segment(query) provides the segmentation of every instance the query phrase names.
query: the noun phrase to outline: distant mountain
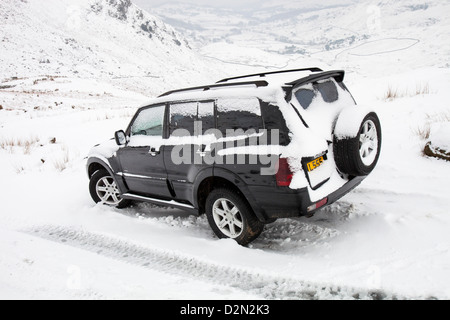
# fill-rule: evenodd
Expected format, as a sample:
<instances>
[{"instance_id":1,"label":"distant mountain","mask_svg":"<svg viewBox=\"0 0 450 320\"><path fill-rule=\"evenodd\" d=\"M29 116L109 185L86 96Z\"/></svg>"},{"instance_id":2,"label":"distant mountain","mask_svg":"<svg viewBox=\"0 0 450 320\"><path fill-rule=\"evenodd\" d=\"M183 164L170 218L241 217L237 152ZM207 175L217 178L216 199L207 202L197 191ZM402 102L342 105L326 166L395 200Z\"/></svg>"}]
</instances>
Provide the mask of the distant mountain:
<instances>
[{"instance_id":1,"label":"distant mountain","mask_svg":"<svg viewBox=\"0 0 450 320\"><path fill-rule=\"evenodd\" d=\"M164 43L169 45L171 41L178 46L184 46L189 47L188 42L180 36L180 34L176 33L173 28L167 25L158 18L155 17L140 9L129 0L100 0L94 2L91 6L92 11L97 14L106 14L111 17L127 23L135 29L136 29L137 33L147 36L151 39L155 38Z\"/></svg>"},{"instance_id":2,"label":"distant mountain","mask_svg":"<svg viewBox=\"0 0 450 320\"><path fill-rule=\"evenodd\" d=\"M282 68L303 66L305 62L342 68L363 69L372 68L374 72L383 73L397 69L408 70L412 68L434 66L449 67L450 43L450 1L434 0L382 0L378 1L366 0L334 0L314 1L265 0L245 7L215 7L178 3L168 3L154 8L154 12L170 23L190 41L191 46L197 48L204 55L239 64L261 66L270 66Z\"/></svg>"}]
</instances>

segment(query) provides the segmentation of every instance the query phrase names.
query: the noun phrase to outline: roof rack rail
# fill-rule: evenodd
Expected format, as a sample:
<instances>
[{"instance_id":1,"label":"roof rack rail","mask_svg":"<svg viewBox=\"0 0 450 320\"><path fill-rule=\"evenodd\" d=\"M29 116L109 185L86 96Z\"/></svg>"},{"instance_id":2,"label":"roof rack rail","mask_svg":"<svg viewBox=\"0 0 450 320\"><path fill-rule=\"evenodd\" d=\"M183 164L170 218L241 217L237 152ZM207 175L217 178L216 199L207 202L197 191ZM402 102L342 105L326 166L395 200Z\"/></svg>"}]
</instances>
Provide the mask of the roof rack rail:
<instances>
[{"instance_id":1,"label":"roof rack rail","mask_svg":"<svg viewBox=\"0 0 450 320\"><path fill-rule=\"evenodd\" d=\"M300 69L284 70L280 71L266 72L253 74L228 78L219 81L216 83L221 83L226 82L232 80L234 80L246 78L258 76L260 77L264 77L267 75L277 74L288 73L306 71L316 72L320 72L324 70L321 69L316 67L311 67L313 68L304 68Z\"/></svg>"},{"instance_id":2,"label":"roof rack rail","mask_svg":"<svg viewBox=\"0 0 450 320\"><path fill-rule=\"evenodd\" d=\"M159 97L163 97L168 96L175 93L191 91L200 90L207 91L214 88L228 87L235 86L254 85L257 87L267 87L269 82L265 81L249 81L247 82L238 82L234 83L216 84L210 85L195 87L187 88L170 91L169 91L159 96Z\"/></svg>"}]
</instances>

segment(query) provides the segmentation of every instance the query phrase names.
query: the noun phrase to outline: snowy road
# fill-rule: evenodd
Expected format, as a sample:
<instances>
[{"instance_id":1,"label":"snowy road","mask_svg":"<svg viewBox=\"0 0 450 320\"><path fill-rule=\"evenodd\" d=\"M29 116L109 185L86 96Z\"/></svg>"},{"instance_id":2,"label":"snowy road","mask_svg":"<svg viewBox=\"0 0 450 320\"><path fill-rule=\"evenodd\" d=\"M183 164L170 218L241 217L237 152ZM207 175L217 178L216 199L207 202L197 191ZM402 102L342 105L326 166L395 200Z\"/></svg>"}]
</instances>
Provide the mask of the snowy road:
<instances>
[{"instance_id":1,"label":"snowy road","mask_svg":"<svg viewBox=\"0 0 450 320\"><path fill-rule=\"evenodd\" d=\"M448 258L447 226L429 216L422 219L399 208L398 203L415 201L406 210L433 202L437 209L445 207L444 200L420 194L410 195L361 187L345 199L324 210L311 219L306 218L281 220L267 227L262 236L248 248L240 247L232 241L215 239L204 217L188 215L181 211L140 204L122 211L92 204L85 189L87 180L81 170L51 176L52 185L39 189L45 176L39 174L32 179L26 175L19 175L11 189L2 191L6 196L3 214L8 231L3 233L7 240L2 242L2 253L9 254L19 247L20 258L7 257L14 267L14 273L21 273L19 266L35 270L41 278L50 280L49 294L63 294L57 297L97 298L120 297L114 290L105 292L105 282L112 286L127 287L128 297L155 298L149 291L161 292L159 297L203 299L211 297L253 299L374 299L445 298L430 286L438 286L446 267L440 263ZM69 270L79 270L81 279L77 289L66 289L72 275ZM155 280L145 289L141 288L140 279L129 273ZM432 228L435 233L432 239L419 239L419 233ZM58 262L49 270L41 270L47 266L47 254ZM19 204L16 195L19 188L29 201ZM426 248L443 232L441 245ZM28 241L38 244L38 251L29 252ZM172 278L181 288L175 292L170 284ZM11 278L4 274L1 283L10 285ZM417 274L417 283L409 282L413 274ZM196 289L186 288L185 283L192 283ZM71 180L71 187L61 189L57 186L68 185ZM374 208L373 203L383 204ZM390 215L396 209L401 212ZM419 286L425 290L413 290ZM63 287L62 293L55 289ZM430 212L439 213L430 207Z\"/></svg>"},{"instance_id":2,"label":"snowy road","mask_svg":"<svg viewBox=\"0 0 450 320\"><path fill-rule=\"evenodd\" d=\"M128 241L78 230L58 227L44 226L46 227L35 227L27 232L33 235L59 243L90 251L103 256L160 272L180 276L217 285L225 285L230 288L237 289L263 299L406 299L404 297L378 290L368 290L308 282L293 277L267 274L250 269L239 268L230 266L218 265L213 262L187 256L181 253L164 251L134 244Z\"/></svg>"}]
</instances>

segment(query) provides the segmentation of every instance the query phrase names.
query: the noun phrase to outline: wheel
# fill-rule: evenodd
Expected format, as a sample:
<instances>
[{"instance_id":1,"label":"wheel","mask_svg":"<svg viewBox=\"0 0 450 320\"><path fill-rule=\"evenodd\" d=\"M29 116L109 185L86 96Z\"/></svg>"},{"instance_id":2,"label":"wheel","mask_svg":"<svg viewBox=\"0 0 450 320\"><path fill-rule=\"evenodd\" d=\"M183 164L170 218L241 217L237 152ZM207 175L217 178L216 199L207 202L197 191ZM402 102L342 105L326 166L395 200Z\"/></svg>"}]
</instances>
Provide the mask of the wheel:
<instances>
[{"instance_id":1,"label":"wheel","mask_svg":"<svg viewBox=\"0 0 450 320\"><path fill-rule=\"evenodd\" d=\"M93 175L90 180L89 188L92 199L97 203L101 203L110 206L120 208L124 208L128 206L131 202L130 200L122 199L114 178L105 170L97 170Z\"/></svg>"},{"instance_id":2,"label":"wheel","mask_svg":"<svg viewBox=\"0 0 450 320\"><path fill-rule=\"evenodd\" d=\"M367 175L372 172L376 165L380 155L382 138L380 121L375 113L371 112L363 120L360 126L358 135L354 138L339 139L335 139L334 144L334 153L337 167L342 172L354 176L362 176Z\"/></svg>"},{"instance_id":3,"label":"wheel","mask_svg":"<svg viewBox=\"0 0 450 320\"><path fill-rule=\"evenodd\" d=\"M241 196L230 190L226 189L214 189L209 195L206 201L206 212L209 224L216 235L220 238L229 238L233 239L241 245L247 245L258 237L262 232L264 228L264 224L258 220L247 202Z\"/></svg>"}]
</instances>

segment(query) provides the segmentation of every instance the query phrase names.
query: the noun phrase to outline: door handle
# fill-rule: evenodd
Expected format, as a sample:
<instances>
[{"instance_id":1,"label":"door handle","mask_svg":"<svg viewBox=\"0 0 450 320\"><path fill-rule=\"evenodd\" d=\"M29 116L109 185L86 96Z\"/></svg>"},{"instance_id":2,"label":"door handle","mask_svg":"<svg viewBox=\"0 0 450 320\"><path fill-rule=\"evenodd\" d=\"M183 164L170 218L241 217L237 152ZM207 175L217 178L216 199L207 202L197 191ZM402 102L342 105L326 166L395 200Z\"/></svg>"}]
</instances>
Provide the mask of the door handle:
<instances>
[{"instance_id":1,"label":"door handle","mask_svg":"<svg viewBox=\"0 0 450 320\"><path fill-rule=\"evenodd\" d=\"M160 151L157 151L156 148L151 148L149 154L150 152L150 155L154 157L160 154Z\"/></svg>"},{"instance_id":2,"label":"door handle","mask_svg":"<svg viewBox=\"0 0 450 320\"><path fill-rule=\"evenodd\" d=\"M205 152L206 146L207 145L201 145L199 149L198 149L196 153L201 157L205 157L206 155L206 150Z\"/></svg>"}]
</instances>

